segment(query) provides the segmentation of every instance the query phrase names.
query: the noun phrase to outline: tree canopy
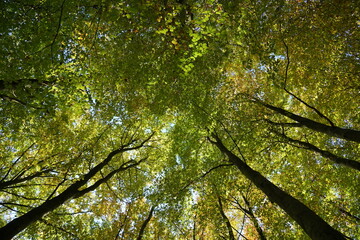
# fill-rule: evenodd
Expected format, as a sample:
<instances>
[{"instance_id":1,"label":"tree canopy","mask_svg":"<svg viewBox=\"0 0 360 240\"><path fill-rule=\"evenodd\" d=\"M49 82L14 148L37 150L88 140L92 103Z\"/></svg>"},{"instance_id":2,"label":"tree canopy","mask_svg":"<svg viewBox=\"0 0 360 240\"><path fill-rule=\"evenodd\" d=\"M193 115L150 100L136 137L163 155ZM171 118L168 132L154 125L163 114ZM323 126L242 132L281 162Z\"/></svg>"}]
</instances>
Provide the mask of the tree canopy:
<instances>
[{"instance_id":1,"label":"tree canopy","mask_svg":"<svg viewBox=\"0 0 360 240\"><path fill-rule=\"evenodd\" d=\"M0 239L246 239L360 239L360 205L360 107L360 9L357 0L306 1L278 0L263 1L239 0L120 0L21 0L0 1L0 146Z\"/></svg>"}]
</instances>

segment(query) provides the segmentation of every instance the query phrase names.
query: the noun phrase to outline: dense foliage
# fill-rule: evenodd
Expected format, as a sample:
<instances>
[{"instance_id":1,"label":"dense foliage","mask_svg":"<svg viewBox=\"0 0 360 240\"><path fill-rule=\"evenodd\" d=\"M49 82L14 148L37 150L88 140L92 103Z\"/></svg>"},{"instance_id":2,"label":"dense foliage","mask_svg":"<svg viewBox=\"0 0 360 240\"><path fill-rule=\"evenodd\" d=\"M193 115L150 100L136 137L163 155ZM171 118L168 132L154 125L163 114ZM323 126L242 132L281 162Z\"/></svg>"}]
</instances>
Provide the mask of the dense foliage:
<instances>
[{"instance_id":1,"label":"dense foliage","mask_svg":"<svg viewBox=\"0 0 360 240\"><path fill-rule=\"evenodd\" d=\"M328 233L335 239L360 239L360 203L360 161L360 9L357 0L306 1L280 0L261 1L241 0L165 0L161 1L141 0L26 0L22 1L6 0L0 2L0 146L0 238L7 239L153 239L328 239Z\"/></svg>"}]
</instances>

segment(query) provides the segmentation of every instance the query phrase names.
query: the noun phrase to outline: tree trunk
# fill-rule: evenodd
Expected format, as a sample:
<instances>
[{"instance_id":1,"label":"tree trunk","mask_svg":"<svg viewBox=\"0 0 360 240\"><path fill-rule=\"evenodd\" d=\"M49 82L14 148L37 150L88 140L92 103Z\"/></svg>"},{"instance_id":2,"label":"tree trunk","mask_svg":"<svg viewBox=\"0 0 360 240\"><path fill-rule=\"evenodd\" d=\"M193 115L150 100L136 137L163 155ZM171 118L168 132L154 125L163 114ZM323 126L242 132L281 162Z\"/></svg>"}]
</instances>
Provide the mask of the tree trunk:
<instances>
[{"instance_id":1,"label":"tree trunk","mask_svg":"<svg viewBox=\"0 0 360 240\"><path fill-rule=\"evenodd\" d=\"M360 131L356 130L348 129L341 128L336 126L328 126L328 125L317 122L310 119L299 116L281 108L277 107L258 101L256 101L267 108L272 110L285 116L291 119L308 128L318 132L324 133L330 136L339 138L343 139L360 143Z\"/></svg>"},{"instance_id":2,"label":"tree trunk","mask_svg":"<svg viewBox=\"0 0 360 240\"><path fill-rule=\"evenodd\" d=\"M298 200L279 188L259 173L251 168L238 157L226 148L216 134L212 136L217 140L216 141L210 140L213 144L217 146L220 151L227 155L229 161L235 164L242 173L246 177L267 195L270 200L278 205L294 220L301 226L311 239L318 240L334 240L345 239L344 235L343 235L329 225L314 212Z\"/></svg>"},{"instance_id":3,"label":"tree trunk","mask_svg":"<svg viewBox=\"0 0 360 240\"><path fill-rule=\"evenodd\" d=\"M150 221L152 217L153 213L153 212L155 208L153 205L151 208L148 216L145 220L141 226L138 237L137 236L137 240L141 240L145 231L145 229L147 225Z\"/></svg>"},{"instance_id":4,"label":"tree trunk","mask_svg":"<svg viewBox=\"0 0 360 240\"><path fill-rule=\"evenodd\" d=\"M133 141L111 152L104 160L94 167L86 174L82 178L71 185L63 192L57 196L51 199L47 200L39 206L34 208L20 217L16 218L10 222L0 229L0 235L2 240L6 240L11 239L17 234L24 230L27 227L34 222L42 218L45 214L50 212L54 210L63 204L68 200L72 198L79 197L94 189L98 186L103 183L111 177L117 172L128 169L130 167L138 165L140 161L127 166L125 163L117 169L111 172L105 177L99 180L89 187L82 190L78 190L84 185L93 177L106 165L111 161L114 156L120 153L131 150L137 149L143 146L145 142L151 138L153 134L144 141L138 145L133 147L127 147L136 141ZM131 160L126 163L133 162L133 160Z\"/></svg>"},{"instance_id":5,"label":"tree trunk","mask_svg":"<svg viewBox=\"0 0 360 240\"><path fill-rule=\"evenodd\" d=\"M51 199L44 202L44 203L21 216L13 220L0 229L0 233L1 239L5 240L12 239L14 236L22 231L32 223L40 219L47 213L52 211L62 205L66 201L72 197L78 191L76 187L74 187L76 183L75 183L59 195Z\"/></svg>"},{"instance_id":6,"label":"tree trunk","mask_svg":"<svg viewBox=\"0 0 360 240\"><path fill-rule=\"evenodd\" d=\"M283 137L287 140L291 142L299 144L299 145L304 147L309 150L311 150L318 153L322 156L338 164L352 168L356 170L360 171L360 162L354 160L341 157L338 156L328 151L327 151L320 149L314 145L307 142L305 142L288 137L283 134L279 133L276 133Z\"/></svg>"},{"instance_id":7,"label":"tree trunk","mask_svg":"<svg viewBox=\"0 0 360 240\"><path fill-rule=\"evenodd\" d=\"M229 240L235 240L235 237L233 231L232 226L230 222L223 209L222 201L221 200L220 196L218 196L219 210L221 215L224 220L225 221L229 236Z\"/></svg>"}]
</instances>

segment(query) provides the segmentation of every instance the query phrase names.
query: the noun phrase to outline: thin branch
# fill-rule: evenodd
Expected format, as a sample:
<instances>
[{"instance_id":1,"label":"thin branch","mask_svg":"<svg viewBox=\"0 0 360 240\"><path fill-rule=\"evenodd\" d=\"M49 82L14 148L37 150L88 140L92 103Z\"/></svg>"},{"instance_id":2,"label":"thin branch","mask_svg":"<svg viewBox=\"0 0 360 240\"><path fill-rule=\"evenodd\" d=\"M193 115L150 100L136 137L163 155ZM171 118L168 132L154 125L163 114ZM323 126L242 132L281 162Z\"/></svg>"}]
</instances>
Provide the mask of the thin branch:
<instances>
[{"instance_id":1,"label":"thin branch","mask_svg":"<svg viewBox=\"0 0 360 240\"><path fill-rule=\"evenodd\" d=\"M240 193L243 199L246 206L247 206L250 218L251 219L256 230L261 240L266 240L266 238L262 229L260 226L260 225L257 218L255 216L253 212L253 210L247 198L241 193Z\"/></svg>"},{"instance_id":2,"label":"thin branch","mask_svg":"<svg viewBox=\"0 0 360 240\"><path fill-rule=\"evenodd\" d=\"M105 183L107 187L113 194L117 199L121 199L115 192L111 187L108 182L107 180ZM106 177L104 175L101 171L100 173L101 177L104 178Z\"/></svg>"},{"instance_id":3,"label":"thin branch","mask_svg":"<svg viewBox=\"0 0 360 240\"><path fill-rule=\"evenodd\" d=\"M285 88L284 89L285 91L292 96L305 105L309 108L315 111L318 115L319 116L324 119L333 127L335 127L335 124L327 117L319 111L319 110L305 102L305 101L298 97L294 94L289 91Z\"/></svg>"},{"instance_id":4,"label":"thin branch","mask_svg":"<svg viewBox=\"0 0 360 240\"><path fill-rule=\"evenodd\" d=\"M285 73L284 85L284 89L286 89L288 76L288 71L290 63L289 49L288 46L283 38L282 39L282 40L286 50L286 55L287 61Z\"/></svg>"},{"instance_id":5,"label":"thin branch","mask_svg":"<svg viewBox=\"0 0 360 240\"><path fill-rule=\"evenodd\" d=\"M79 239L79 237L73 233L61 227L57 224L56 225L49 222L43 219L40 219L40 222L44 223L44 224L59 230L66 233L67 234L71 236L75 239Z\"/></svg>"},{"instance_id":6,"label":"thin branch","mask_svg":"<svg viewBox=\"0 0 360 240\"><path fill-rule=\"evenodd\" d=\"M0 205L4 205L2 206L8 205L19 206L19 207L34 208L31 206L22 204L7 202L0 202Z\"/></svg>"},{"instance_id":7,"label":"thin branch","mask_svg":"<svg viewBox=\"0 0 360 240\"><path fill-rule=\"evenodd\" d=\"M80 211L82 212L67 213L53 213L60 216L66 215L64 216L70 215L70 216L79 214L83 214L92 213L92 211Z\"/></svg>"},{"instance_id":8,"label":"thin branch","mask_svg":"<svg viewBox=\"0 0 360 240\"><path fill-rule=\"evenodd\" d=\"M29 149L35 145L35 143L32 143L26 150L22 152L22 153L13 163L5 175L0 181L1 182L3 182L7 177L12 169L17 163L25 154Z\"/></svg>"},{"instance_id":9,"label":"thin branch","mask_svg":"<svg viewBox=\"0 0 360 240\"><path fill-rule=\"evenodd\" d=\"M124 218L123 223L120 224L119 229L116 235L114 240L117 240L119 238L120 234L123 229L123 227L125 227L128 217L127 213ZM124 237L124 235L125 231L123 231L122 236L123 239Z\"/></svg>"},{"instance_id":10,"label":"thin branch","mask_svg":"<svg viewBox=\"0 0 360 240\"><path fill-rule=\"evenodd\" d=\"M338 164L346 166L354 169L360 171L360 162L350 159L342 157L340 157L328 151L324 150L323 150L308 142L306 142L294 139L289 137L282 133L276 132L278 131L272 131L275 133L290 142L296 143L306 149L311 150L332 161Z\"/></svg>"},{"instance_id":11,"label":"thin branch","mask_svg":"<svg viewBox=\"0 0 360 240\"><path fill-rule=\"evenodd\" d=\"M350 217L354 219L358 222L360 222L360 217L354 215L342 208L339 208L340 212L341 212Z\"/></svg>"},{"instance_id":12,"label":"thin branch","mask_svg":"<svg viewBox=\"0 0 360 240\"><path fill-rule=\"evenodd\" d=\"M40 198L35 198L23 196L16 193L5 191L7 190L1 190L1 192L4 192L10 195L12 195L16 197L17 198L21 198L27 200L33 201L44 200Z\"/></svg>"},{"instance_id":13,"label":"thin branch","mask_svg":"<svg viewBox=\"0 0 360 240\"><path fill-rule=\"evenodd\" d=\"M240 149L240 148L233 137L232 136L232 135L228 130L224 124L223 125L222 121L219 120L219 121L223 128L230 138L235 145L243 161L246 162L246 160Z\"/></svg>"},{"instance_id":14,"label":"thin branch","mask_svg":"<svg viewBox=\"0 0 360 240\"><path fill-rule=\"evenodd\" d=\"M63 14L64 6L66 0L63 0L62 4L61 5L60 15L59 18L57 27L56 32L53 39L51 45L50 43L51 51L51 59L53 59L53 45L55 44L56 38L57 38L60 31L62 19Z\"/></svg>"},{"instance_id":15,"label":"thin branch","mask_svg":"<svg viewBox=\"0 0 360 240\"><path fill-rule=\"evenodd\" d=\"M238 235L239 235L237 239L239 239L241 237L245 239L246 240L247 240L249 239L245 236L238 230L234 227L233 228L232 226L233 230L235 230Z\"/></svg>"},{"instance_id":16,"label":"thin branch","mask_svg":"<svg viewBox=\"0 0 360 240\"><path fill-rule=\"evenodd\" d=\"M285 92L286 92L302 103L309 108L315 111L318 115L319 116L324 119L333 127L336 125L327 117L319 111L319 110L312 106L307 103L288 90L287 89L288 70L289 68L290 62L289 49L284 39L282 39L284 45L286 50L286 55L287 61L285 73L284 88L283 88Z\"/></svg>"},{"instance_id":17,"label":"thin branch","mask_svg":"<svg viewBox=\"0 0 360 240\"><path fill-rule=\"evenodd\" d=\"M51 199L52 197L56 192L61 185L67 180L66 176L65 176L62 181L58 184L57 185L50 195L48 197L46 200L47 201Z\"/></svg>"},{"instance_id":18,"label":"thin branch","mask_svg":"<svg viewBox=\"0 0 360 240\"><path fill-rule=\"evenodd\" d=\"M240 210L245 214L250 216L251 212L250 214L249 210L245 209L239 202L238 199L233 196L231 196L234 200L230 202L236 205L234 207Z\"/></svg>"},{"instance_id":19,"label":"thin branch","mask_svg":"<svg viewBox=\"0 0 360 240\"><path fill-rule=\"evenodd\" d=\"M119 230L116 235L114 240L116 240L120 237L119 233L120 235L121 230L123 230L121 235L121 239L124 239L125 232L123 228L125 228L130 215L131 215L132 203L134 202L128 202L130 203L126 203L126 210L124 214L124 220L123 218L122 222L119 227ZM121 223L121 220L120 221Z\"/></svg>"},{"instance_id":20,"label":"thin branch","mask_svg":"<svg viewBox=\"0 0 360 240\"><path fill-rule=\"evenodd\" d=\"M182 192L183 191L191 185L203 178L205 177L214 170L215 170L221 167L231 166L235 165L231 163L228 164L221 164L214 167L213 167L200 176L195 179L191 181L186 185L182 188L181 189L179 192Z\"/></svg>"},{"instance_id":21,"label":"thin branch","mask_svg":"<svg viewBox=\"0 0 360 240\"><path fill-rule=\"evenodd\" d=\"M45 177L47 176L42 176L42 174L47 173L51 171L51 169L47 169L45 170L44 170L22 178L20 178L20 176L12 180L1 182L0 183L0 189L4 189L9 187L7 186L13 185L30 180L31 180L38 177Z\"/></svg>"},{"instance_id":22,"label":"thin branch","mask_svg":"<svg viewBox=\"0 0 360 240\"><path fill-rule=\"evenodd\" d=\"M239 239L241 235L241 237L245 238L245 237L242 233L244 229L245 225L245 221L247 216L246 217L246 213L245 215L244 213L241 226L240 231L236 231L239 232L239 236L240 234Z\"/></svg>"},{"instance_id":23,"label":"thin branch","mask_svg":"<svg viewBox=\"0 0 360 240\"><path fill-rule=\"evenodd\" d=\"M222 126L224 130L228 135L234 144L238 151L244 162L246 162L246 160L240 148L233 137L232 136L226 127L224 123L220 120L216 118L211 116L205 109L201 107L197 104L195 104L193 105L197 107L201 110L207 115L214 119L216 121Z\"/></svg>"},{"instance_id":24,"label":"thin branch","mask_svg":"<svg viewBox=\"0 0 360 240\"><path fill-rule=\"evenodd\" d=\"M226 224L229 236L228 236L230 240L235 240L235 238L234 234L232 230L233 228L230 222L230 221L226 215L224 211L222 201L220 196L216 197L218 198L219 210L222 217L225 222L225 224Z\"/></svg>"},{"instance_id":25,"label":"thin branch","mask_svg":"<svg viewBox=\"0 0 360 240\"><path fill-rule=\"evenodd\" d=\"M304 125L302 124L297 122L289 123L285 122L287 123L279 122L281 123L277 122L274 122L268 119L263 119L267 122L273 125L288 127L303 127Z\"/></svg>"},{"instance_id":26,"label":"thin branch","mask_svg":"<svg viewBox=\"0 0 360 240\"><path fill-rule=\"evenodd\" d=\"M24 214L25 212L17 210L18 209L14 209L6 205L3 205L3 207L5 207L7 209L17 213Z\"/></svg>"},{"instance_id":27,"label":"thin branch","mask_svg":"<svg viewBox=\"0 0 360 240\"><path fill-rule=\"evenodd\" d=\"M49 186L53 187L57 185L53 184L51 184L45 183L37 184L33 183L35 184L28 184L18 185L5 187L4 189L11 189L23 187L41 186ZM0 189L0 192L2 192L5 190Z\"/></svg>"},{"instance_id":28,"label":"thin branch","mask_svg":"<svg viewBox=\"0 0 360 240\"><path fill-rule=\"evenodd\" d=\"M119 172L124 171L130 168L134 167L138 165L142 162L146 160L148 158L143 158L137 162L133 160L130 160L125 163L122 164L119 168L112 171L106 176L105 177L100 179L97 181L92 185L82 190L78 191L78 193L73 197L76 198L80 197L87 193L96 189L97 187L106 182L114 175ZM131 163L133 164L128 164Z\"/></svg>"},{"instance_id":29,"label":"thin branch","mask_svg":"<svg viewBox=\"0 0 360 240\"><path fill-rule=\"evenodd\" d=\"M8 100L16 102L24 106L28 106L28 104L19 99L15 97L10 96L2 94L0 94L0 97L5 100L5 99L9 99Z\"/></svg>"},{"instance_id":30,"label":"thin branch","mask_svg":"<svg viewBox=\"0 0 360 240\"><path fill-rule=\"evenodd\" d=\"M94 48L98 32L99 28L99 24L101 19L102 11L102 7L100 7L98 11L98 17L95 30L93 39L90 49L90 51Z\"/></svg>"}]
</instances>

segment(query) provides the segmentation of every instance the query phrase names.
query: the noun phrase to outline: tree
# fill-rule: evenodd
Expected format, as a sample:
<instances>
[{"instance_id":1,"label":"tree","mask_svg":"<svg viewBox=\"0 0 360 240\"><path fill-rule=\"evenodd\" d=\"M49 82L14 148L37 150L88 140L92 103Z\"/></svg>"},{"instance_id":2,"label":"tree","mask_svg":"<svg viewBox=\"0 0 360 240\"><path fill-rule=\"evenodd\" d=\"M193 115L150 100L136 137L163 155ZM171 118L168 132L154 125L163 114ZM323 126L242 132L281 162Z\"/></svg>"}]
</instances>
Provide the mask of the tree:
<instances>
[{"instance_id":1,"label":"tree","mask_svg":"<svg viewBox=\"0 0 360 240\"><path fill-rule=\"evenodd\" d=\"M134 167L141 163L143 159L137 162L133 160L129 160L124 163L118 168L112 171L105 176L96 181L90 186L84 188L80 190L83 186L106 166L113 158L115 156L126 151L135 150L141 147L149 140L151 136L136 146L131 146L136 140L131 141L130 143L126 144L111 152L106 158L84 175L77 181L72 184L64 191L55 197L51 198L54 193L56 192L57 188L55 190L48 198L45 202L31 210L25 214L13 220L3 227L1 228L0 232L4 239L10 239L23 230L34 221L41 219L42 216L47 213L54 210L65 202L72 198L76 198L80 197L85 194L96 189L100 185L111 179L111 177L117 173L125 170L129 168Z\"/></svg>"},{"instance_id":2,"label":"tree","mask_svg":"<svg viewBox=\"0 0 360 240\"><path fill-rule=\"evenodd\" d=\"M313 212L299 201L277 187L265 178L258 172L250 168L245 162L235 155L225 147L217 135L211 135L216 139L214 140L209 139L209 141L218 147L220 151L227 155L230 161L236 165L242 173L266 194L270 200L276 203L290 215L304 230L312 239L345 239L345 237L339 232L331 227Z\"/></svg>"},{"instance_id":3,"label":"tree","mask_svg":"<svg viewBox=\"0 0 360 240\"><path fill-rule=\"evenodd\" d=\"M0 60L0 231L9 233L8 237L37 239L215 239L227 237L245 239L320 239L328 233L337 238L360 238L358 223L359 170L359 56L358 1L273 1L176 0L154 1L144 0L102 1L46 0L41 1L1 1ZM288 200L288 204L273 193L278 193ZM209 132L219 133L211 138Z\"/></svg>"}]
</instances>

